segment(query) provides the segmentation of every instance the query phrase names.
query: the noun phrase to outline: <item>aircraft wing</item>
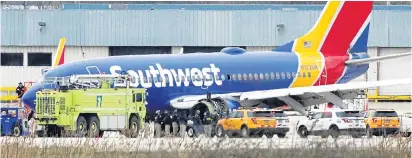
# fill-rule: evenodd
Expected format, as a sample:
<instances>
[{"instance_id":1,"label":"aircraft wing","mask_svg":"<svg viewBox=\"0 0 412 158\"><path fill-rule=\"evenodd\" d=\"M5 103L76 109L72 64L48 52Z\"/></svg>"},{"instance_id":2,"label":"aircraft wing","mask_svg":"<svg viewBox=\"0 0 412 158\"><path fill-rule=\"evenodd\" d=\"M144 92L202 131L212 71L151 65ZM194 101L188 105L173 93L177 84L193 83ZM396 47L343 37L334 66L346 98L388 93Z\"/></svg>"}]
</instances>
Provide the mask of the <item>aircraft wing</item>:
<instances>
[{"instance_id":1,"label":"aircraft wing","mask_svg":"<svg viewBox=\"0 0 412 158\"><path fill-rule=\"evenodd\" d=\"M249 100L264 99L276 97L291 96L296 96L308 94L315 94L327 92L346 91L356 90L361 89L376 87L407 84L412 84L412 78L408 78L406 79L385 80L379 81L359 82L340 84L327 85L317 86L304 87L290 88L279 89L269 90L257 91L243 92L240 96L240 100Z\"/></svg>"},{"instance_id":2,"label":"aircraft wing","mask_svg":"<svg viewBox=\"0 0 412 158\"><path fill-rule=\"evenodd\" d=\"M355 98L362 93L359 89L364 89L376 87L398 85L408 84L412 84L412 78L407 78L405 79L385 80L379 81L359 82L340 84L304 87L288 88L280 89L266 90L262 90L243 92L234 93L218 94L212 94L211 96L212 98L219 97L223 99L233 100L242 102L247 101L256 101L274 98L276 98L283 101L294 109L302 114L306 115L305 113L304 107L331 102L336 105L341 107L345 105L342 100ZM207 95L189 95L187 96L182 96L174 99L170 101L171 105L177 108L190 108L194 105L201 99L205 99Z\"/></svg>"}]
</instances>

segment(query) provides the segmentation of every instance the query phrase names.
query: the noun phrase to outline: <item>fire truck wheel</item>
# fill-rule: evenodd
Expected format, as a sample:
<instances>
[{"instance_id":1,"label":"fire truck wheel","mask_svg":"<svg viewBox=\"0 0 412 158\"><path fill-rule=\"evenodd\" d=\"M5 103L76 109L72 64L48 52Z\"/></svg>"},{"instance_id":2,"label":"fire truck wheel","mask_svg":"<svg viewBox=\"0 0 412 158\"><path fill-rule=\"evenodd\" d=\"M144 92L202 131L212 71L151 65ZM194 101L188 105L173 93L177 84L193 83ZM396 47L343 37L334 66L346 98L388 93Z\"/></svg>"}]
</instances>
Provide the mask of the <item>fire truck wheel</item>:
<instances>
[{"instance_id":1,"label":"fire truck wheel","mask_svg":"<svg viewBox=\"0 0 412 158\"><path fill-rule=\"evenodd\" d=\"M88 132L89 137L98 137L100 132L100 127L98 118L95 116L91 116L89 119L88 124L89 130L89 134Z\"/></svg>"},{"instance_id":2,"label":"fire truck wheel","mask_svg":"<svg viewBox=\"0 0 412 158\"><path fill-rule=\"evenodd\" d=\"M130 126L129 128L131 133L130 133L132 138L136 138L138 135L140 127L140 125L139 121L136 116L132 116L130 120Z\"/></svg>"},{"instance_id":3,"label":"fire truck wheel","mask_svg":"<svg viewBox=\"0 0 412 158\"><path fill-rule=\"evenodd\" d=\"M76 125L77 129L77 133L80 137L84 137L87 132L87 124L86 120L83 116L79 116L77 120L77 124Z\"/></svg>"},{"instance_id":4,"label":"fire truck wheel","mask_svg":"<svg viewBox=\"0 0 412 158\"><path fill-rule=\"evenodd\" d=\"M21 129L19 125L17 124L16 123L13 127L13 136L18 137L21 135Z\"/></svg>"}]
</instances>

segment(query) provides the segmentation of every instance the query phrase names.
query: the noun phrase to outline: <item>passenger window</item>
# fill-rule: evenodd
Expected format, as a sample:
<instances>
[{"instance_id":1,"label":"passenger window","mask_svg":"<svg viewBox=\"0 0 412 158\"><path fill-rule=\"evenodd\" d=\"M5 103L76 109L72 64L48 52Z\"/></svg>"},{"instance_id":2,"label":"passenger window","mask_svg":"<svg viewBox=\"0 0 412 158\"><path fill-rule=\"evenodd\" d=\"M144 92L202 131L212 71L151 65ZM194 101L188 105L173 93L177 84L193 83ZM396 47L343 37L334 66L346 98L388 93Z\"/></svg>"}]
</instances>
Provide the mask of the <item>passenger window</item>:
<instances>
[{"instance_id":1,"label":"passenger window","mask_svg":"<svg viewBox=\"0 0 412 158\"><path fill-rule=\"evenodd\" d=\"M246 80L248 80L248 77L246 73L243 74L243 79Z\"/></svg>"},{"instance_id":2,"label":"passenger window","mask_svg":"<svg viewBox=\"0 0 412 158\"><path fill-rule=\"evenodd\" d=\"M305 78L306 77L306 73L304 72L302 72L302 78Z\"/></svg>"},{"instance_id":3,"label":"passenger window","mask_svg":"<svg viewBox=\"0 0 412 158\"><path fill-rule=\"evenodd\" d=\"M276 73L276 78L279 79L280 79L280 75L277 71Z\"/></svg>"},{"instance_id":4,"label":"passenger window","mask_svg":"<svg viewBox=\"0 0 412 158\"><path fill-rule=\"evenodd\" d=\"M227 116L230 118L235 118L236 114L236 112L232 112Z\"/></svg>"},{"instance_id":5,"label":"passenger window","mask_svg":"<svg viewBox=\"0 0 412 158\"><path fill-rule=\"evenodd\" d=\"M255 80L259 80L259 76L256 72L254 75Z\"/></svg>"},{"instance_id":6,"label":"passenger window","mask_svg":"<svg viewBox=\"0 0 412 158\"><path fill-rule=\"evenodd\" d=\"M244 112L242 111L238 111L236 114L236 118L243 118Z\"/></svg>"},{"instance_id":7,"label":"passenger window","mask_svg":"<svg viewBox=\"0 0 412 158\"><path fill-rule=\"evenodd\" d=\"M290 79L291 77L291 75L288 71L287 73L287 78Z\"/></svg>"},{"instance_id":8,"label":"passenger window","mask_svg":"<svg viewBox=\"0 0 412 158\"><path fill-rule=\"evenodd\" d=\"M272 71L270 75L271 80L274 80L275 76L275 75Z\"/></svg>"},{"instance_id":9,"label":"passenger window","mask_svg":"<svg viewBox=\"0 0 412 158\"><path fill-rule=\"evenodd\" d=\"M308 72L308 76L310 79L311 75L311 72Z\"/></svg>"},{"instance_id":10,"label":"passenger window","mask_svg":"<svg viewBox=\"0 0 412 158\"><path fill-rule=\"evenodd\" d=\"M234 78L232 79L236 81L237 79L236 78L236 74L233 74L232 78Z\"/></svg>"},{"instance_id":11,"label":"passenger window","mask_svg":"<svg viewBox=\"0 0 412 158\"><path fill-rule=\"evenodd\" d=\"M224 76L222 73L221 78L222 81L225 80L225 74ZM216 77L217 79L218 81L218 77Z\"/></svg>"},{"instance_id":12,"label":"passenger window","mask_svg":"<svg viewBox=\"0 0 412 158\"><path fill-rule=\"evenodd\" d=\"M281 75L282 79L285 79L285 73L283 72L281 72Z\"/></svg>"},{"instance_id":13,"label":"passenger window","mask_svg":"<svg viewBox=\"0 0 412 158\"><path fill-rule=\"evenodd\" d=\"M242 80L242 75L240 74L238 74L238 80Z\"/></svg>"},{"instance_id":14,"label":"passenger window","mask_svg":"<svg viewBox=\"0 0 412 158\"><path fill-rule=\"evenodd\" d=\"M142 102L143 101L142 94L143 93L137 93L136 96L136 100L135 98L136 102Z\"/></svg>"},{"instance_id":15,"label":"passenger window","mask_svg":"<svg viewBox=\"0 0 412 158\"><path fill-rule=\"evenodd\" d=\"M292 78L295 78L296 76L295 72L292 72Z\"/></svg>"},{"instance_id":16,"label":"passenger window","mask_svg":"<svg viewBox=\"0 0 412 158\"><path fill-rule=\"evenodd\" d=\"M301 77L300 72L297 72L296 75L297 78L300 78Z\"/></svg>"},{"instance_id":17,"label":"passenger window","mask_svg":"<svg viewBox=\"0 0 412 158\"><path fill-rule=\"evenodd\" d=\"M263 73L260 73L260 80L264 80L264 78Z\"/></svg>"},{"instance_id":18,"label":"passenger window","mask_svg":"<svg viewBox=\"0 0 412 158\"><path fill-rule=\"evenodd\" d=\"M313 115L313 119L317 119L321 118L322 113L319 112Z\"/></svg>"},{"instance_id":19,"label":"passenger window","mask_svg":"<svg viewBox=\"0 0 412 158\"><path fill-rule=\"evenodd\" d=\"M268 80L269 80L269 74L267 73L265 73L265 79Z\"/></svg>"},{"instance_id":20,"label":"passenger window","mask_svg":"<svg viewBox=\"0 0 412 158\"><path fill-rule=\"evenodd\" d=\"M253 74L249 73L249 80L253 80Z\"/></svg>"},{"instance_id":21,"label":"passenger window","mask_svg":"<svg viewBox=\"0 0 412 158\"><path fill-rule=\"evenodd\" d=\"M332 112L323 112L323 114L321 118L332 118Z\"/></svg>"}]
</instances>

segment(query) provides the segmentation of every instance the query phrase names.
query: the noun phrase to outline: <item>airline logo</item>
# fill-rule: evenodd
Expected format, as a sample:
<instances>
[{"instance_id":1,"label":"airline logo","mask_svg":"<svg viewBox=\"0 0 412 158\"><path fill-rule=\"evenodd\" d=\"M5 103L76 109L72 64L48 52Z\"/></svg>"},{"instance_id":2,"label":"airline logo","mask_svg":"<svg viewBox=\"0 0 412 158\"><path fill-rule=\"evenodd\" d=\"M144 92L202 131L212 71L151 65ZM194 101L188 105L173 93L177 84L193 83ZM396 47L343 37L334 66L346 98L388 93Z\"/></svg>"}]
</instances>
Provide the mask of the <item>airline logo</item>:
<instances>
[{"instance_id":1,"label":"airline logo","mask_svg":"<svg viewBox=\"0 0 412 158\"><path fill-rule=\"evenodd\" d=\"M192 68L176 69L167 69L163 68L160 64L156 63L156 68L153 66L149 66L149 69L145 70L138 70L137 72L134 70L128 70L127 73L132 77L130 86L137 87L141 86L144 88L148 88L152 87L154 82L155 87L167 87L165 86L174 87L181 87L183 83L184 87L188 87L191 81L194 86L199 87L208 87L214 84L218 85L218 86L222 85L222 80L219 80L219 76L220 68L217 68L214 64L210 64L210 67L205 67L201 69L196 68ZM110 73L115 75L119 74L122 70L121 66L115 65L110 67ZM115 83L115 85L124 85L124 83Z\"/></svg>"}]
</instances>

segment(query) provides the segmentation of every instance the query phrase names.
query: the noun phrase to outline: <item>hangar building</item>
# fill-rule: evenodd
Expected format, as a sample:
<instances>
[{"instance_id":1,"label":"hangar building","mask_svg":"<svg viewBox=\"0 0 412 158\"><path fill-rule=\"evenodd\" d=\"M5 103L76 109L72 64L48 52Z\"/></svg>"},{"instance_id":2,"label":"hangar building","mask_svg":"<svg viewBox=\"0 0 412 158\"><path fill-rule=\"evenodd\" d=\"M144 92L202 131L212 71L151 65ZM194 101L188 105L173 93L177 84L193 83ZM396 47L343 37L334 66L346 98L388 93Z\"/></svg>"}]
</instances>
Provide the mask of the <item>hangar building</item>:
<instances>
[{"instance_id":1,"label":"hangar building","mask_svg":"<svg viewBox=\"0 0 412 158\"><path fill-rule=\"evenodd\" d=\"M268 51L306 33L314 25L324 6L320 5L284 5L262 4L249 6L243 5L217 4L213 5L205 4L174 4L154 5L132 4L123 6L107 4L63 4L60 8L44 10L10 9L3 9L1 13L1 72L0 87L17 86L17 82L34 81L41 77L41 70L50 67L60 38L67 37L65 62L118 55L165 54L175 53L216 52L227 46L236 46L244 48L248 51ZM371 19L368 52L370 56L386 55L411 51L411 5L392 6L380 5L375 5ZM411 58L402 58L371 64L368 74L360 77L356 81L370 81L411 77ZM383 87L378 90L369 90L369 95L376 96L411 96L411 86L394 86L392 87Z\"/></svg>"}]
</instances>

